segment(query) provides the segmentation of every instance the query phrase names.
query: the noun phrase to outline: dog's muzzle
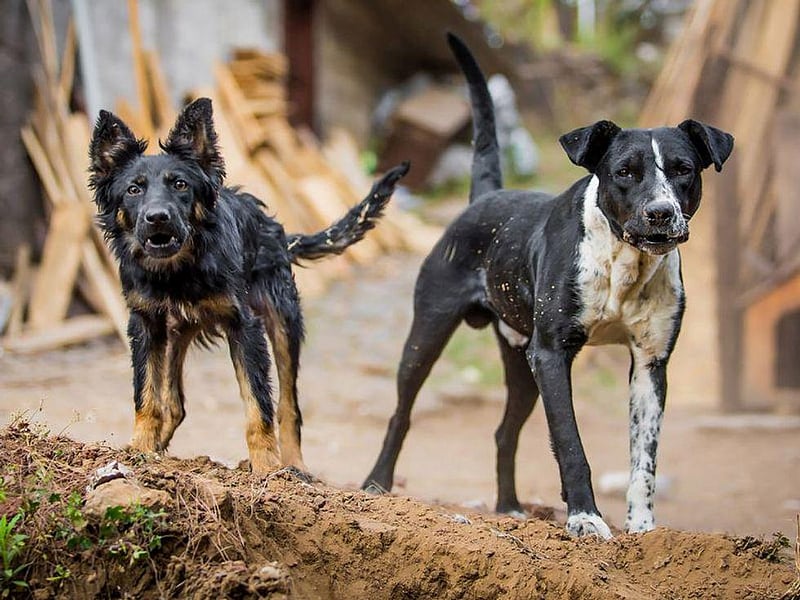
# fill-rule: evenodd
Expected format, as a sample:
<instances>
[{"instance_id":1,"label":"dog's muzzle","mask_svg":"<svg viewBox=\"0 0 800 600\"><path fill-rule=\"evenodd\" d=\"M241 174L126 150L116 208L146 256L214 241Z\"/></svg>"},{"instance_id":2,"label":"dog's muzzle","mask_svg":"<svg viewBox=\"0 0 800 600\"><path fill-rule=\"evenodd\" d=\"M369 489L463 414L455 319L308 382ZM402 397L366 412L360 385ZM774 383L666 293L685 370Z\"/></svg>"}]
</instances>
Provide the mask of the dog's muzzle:
<instances>
[{"instance_id":1,"label":"dog's muzzle","mask_svg":"<svg viewBox=\"0 0 800 600\"><path fill-rule=\"evenodd\" d=\"M682 243L686 242L689 238L689 229L685 219L681 219L677 222L673 222L666 226L652 227L638 227L632 226L623 228L623 240L640 250L649 254L658 255L666 254Z\"/></svg>"},{"instance_id":2,"label":"dog's muzzle","mask_svg":"<svg viewBox=\"0 0 800 600\"><path fill-rule=\"evenodd\" d=\"M156 259L168 259L178 253L182 247L185 236L179 229L166 210L150 209L141 217L137 227L137 237L147 256Z\"/></svg>"}]
</instances>

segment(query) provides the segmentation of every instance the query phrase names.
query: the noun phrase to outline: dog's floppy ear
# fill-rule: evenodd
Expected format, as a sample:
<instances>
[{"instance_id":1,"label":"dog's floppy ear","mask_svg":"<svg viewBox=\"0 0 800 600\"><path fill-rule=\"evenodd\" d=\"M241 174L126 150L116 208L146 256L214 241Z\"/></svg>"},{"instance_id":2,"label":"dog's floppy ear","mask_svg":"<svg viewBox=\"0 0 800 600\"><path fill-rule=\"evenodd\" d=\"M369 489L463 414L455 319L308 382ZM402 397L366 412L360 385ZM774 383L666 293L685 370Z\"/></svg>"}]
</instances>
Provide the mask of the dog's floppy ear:
<instances>
[{"instance_id":1,"label":"dog's floppy ear","mask_svg":"<svg viewBox=\"0 0 800 600\"><path fill-rule=\"evenodd\" d=\"M160 145L164 151L188 159L195 160L209 177L213 186L217 190L221 187L225 174L224 161L218 148L217 135L214 128L212 116L212 101L208 98L199 98L185 107L177 119L165 142Z\"/></svg>"},{"instance_id":2,"label":"dog's floppy ear","mask_svg":"<svg viewBox=\"0 0 800 600\"><path fill-rule=\"evenodd\" d=\"M584 167L590 172L594 173L597 166L607 150L613 138L620 132L621 128L611 121L603 120L592 125L574 130L560 137L559 141L570 159L574 164Z\"/></svg>"},{"instance_id":3,"label":"dog's floppy ear","mask_svg":"<svg viewBox=\"0 0 800 600\"><path fill-rule=\"evenodd\" d=\"M703 162L702 167L705 169L713 163L717 172L721 171L722 165L732 152L734 143L734 139L732 135L716 128L691 119L679 123L678 128L687 134L690 140L697 151Z\"/></svg>"},{"instance_id":4,"label":"dog's floppy ear","mask_svg":"<svg viewBox=\"0 0 800 600\"><path fill-rule=\"evenodd\" d=\"M109 111L101 110L95 125L89 150L90 160L90 172L89 183L92 188L96 188L101 181L110 176L113 171L133 159L141 155L147 147L147 143L142 140L138 140L128 126L120 119Z\"/></svg>"}]
</instances>

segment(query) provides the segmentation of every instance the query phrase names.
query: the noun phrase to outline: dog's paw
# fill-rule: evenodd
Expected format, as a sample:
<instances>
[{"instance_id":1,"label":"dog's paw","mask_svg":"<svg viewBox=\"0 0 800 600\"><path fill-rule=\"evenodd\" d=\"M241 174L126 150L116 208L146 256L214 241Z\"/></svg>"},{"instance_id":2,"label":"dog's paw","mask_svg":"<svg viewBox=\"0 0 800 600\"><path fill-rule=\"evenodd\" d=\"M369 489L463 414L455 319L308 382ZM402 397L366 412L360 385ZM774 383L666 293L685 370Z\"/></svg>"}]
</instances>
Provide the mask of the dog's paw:
<instances>
[{"instance_id":1,"label":"dog's paw","mask_svg":"<svg viewBox=\"0 0 800 600\"><path fill-rule=\"evenodd\" d=\"M377 482L373 480L367 480L362 486L362 490L372 495L378 496L388 494L390 491Z\"/></svg>"},{"instance_id":2,"label":"dog's paw","mask_svg":"<svg viewBox=\"0 0 800 600\"><path fill-rule=\"evenodd\" d=\"M308 470L299 468L293 465L287 465L275 473L285 473L302 482L303 483L310 484L321 481L313 476Z\"/></svg>"},{"instance_id":3,"label":"dog's paw","mask_svg":"<svg viewBox=\"0 0 800 600\"><path fill-rule=\"evenodd\" d=\"M609 527L599 515L582 512L568 516L566 527L568 533L574 537L581 537L593 535L607 540L612 538L613 536Z\"/></svg>"},{"instance_id":4,"label":"dog's paw","mask_svg":"<svg viewBox=\"0 0 800 600\"><path fill-rule=\"evenodd\" d=\"M654 517L651 511L641 510L638 511L634 510L628 514L625 524L625 531L629 533L642 533L650 531L655 528L655 522Z\"/></svg>"}]
</instances>

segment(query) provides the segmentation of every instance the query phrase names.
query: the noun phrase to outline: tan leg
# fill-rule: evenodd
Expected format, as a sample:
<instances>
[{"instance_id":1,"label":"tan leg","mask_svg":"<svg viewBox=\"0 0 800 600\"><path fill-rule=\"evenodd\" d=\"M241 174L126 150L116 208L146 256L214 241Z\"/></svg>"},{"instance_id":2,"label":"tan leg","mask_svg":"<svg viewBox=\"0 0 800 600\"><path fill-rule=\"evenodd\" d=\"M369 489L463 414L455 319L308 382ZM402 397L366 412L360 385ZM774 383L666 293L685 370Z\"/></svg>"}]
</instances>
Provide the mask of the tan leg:
<instances>
[{"instance_id":1,"label":"tan leg","mask_svg":"<svg viewBox=\"0 0 800 600\"><path fill-rule=\"evenodd\" d=\"M231 355L245 408L246 422L246 438L250 455L251 467L254 473L263 475L280 468L280 459L273 421L273 413L268 382L269 359L263 327L260 322L253 319L235 330L228 332Z\"/></svg>"},{"instance_id":2,"label":"tan leg","mask_svg":"<svg viewBox=\"0 0 800 600\"><path fill-rule=\"evenodd\" d=\"M131 315L129 326L129 336L131 341L134 381L135 421L131 445L133 449L143 452L155 452L163 449L160 442L160 434L163 422L163 408L160 402L166 346L165 327L163 319L149 319L135 313Z\"/></svg>"},{"instance_id":3,"label":"tan leg","mask_svg":"<svg viewBox=\"0 0 800 600\"><path fill-rule=\"evenodd\" d=\"M279 398L277 413L281 459L283 465L296 467L302 471L307 470L302 457L300 436L301 420L298 408L296 384L297 372L297 364L290 351L289 342L283 322L279 319L269 320L277 325L270 328L270 337L275 357L279 380Z\"/></svg>"}]
</instances>

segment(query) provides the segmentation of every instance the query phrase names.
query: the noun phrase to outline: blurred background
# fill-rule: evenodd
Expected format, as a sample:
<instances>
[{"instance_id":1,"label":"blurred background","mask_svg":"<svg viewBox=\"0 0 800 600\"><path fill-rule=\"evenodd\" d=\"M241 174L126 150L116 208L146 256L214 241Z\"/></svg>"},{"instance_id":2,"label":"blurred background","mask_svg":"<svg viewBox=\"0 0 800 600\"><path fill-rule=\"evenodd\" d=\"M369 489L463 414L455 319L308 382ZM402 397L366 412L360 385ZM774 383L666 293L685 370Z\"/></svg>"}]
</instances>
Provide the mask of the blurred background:
<instances>
[{"instance_id":1,"label":"blurred background","mask_svg":"<svg viewBox=\"0 0 800 600\"><path fill-rule=\"evenodd\" d=\"M384 222L345 257L297 271L309 328L300 383L307 462L314 472L338 485L358 485L371 467L396 400L393 376L410 320L414 278L427 249L466 203L471 155L469 106L463 81L443 38L451 30L467 41L491 82L507 185L559 191L584 174L570 163L555 141L563 132L606 118L628 127L675 125L689 116L730 131L737 145L722 173L706 173L704 200L681 255L689 305L669 373L670 388L661 455L661 522L672 526L748 533L789 530L800 503L800 252L798 54L799 0L236 0L91 2L87 0L4 0L0 20L0 261L0 419L23 412L74 438L124 444L133 424L129 360L124 340L126 313L112 259L95 227L86 178L89 131L99 109L113 110L156 150L187 98L211 96L230 183L258 195L290 232L319 230L367 193L372 176L406 158L414 165ZM424 498L492 508L494 483L493 430L502 415L504 392L501 367L490 331L460 329L422 392L399 468L398 490ZM624 519L623 489L627 466L627 351L622 347L582 351L575 368L576 404L584 441L607 512L618 525ZM246 456L241 405L226 350L191 353L187 373L188 416L171 447L178 456L205 454L231 465ZM523 433L518 464L520 495L531 502L560 506L556 464L550 455L543 412L537 410Z\"/></svg>"}]
</instances>

